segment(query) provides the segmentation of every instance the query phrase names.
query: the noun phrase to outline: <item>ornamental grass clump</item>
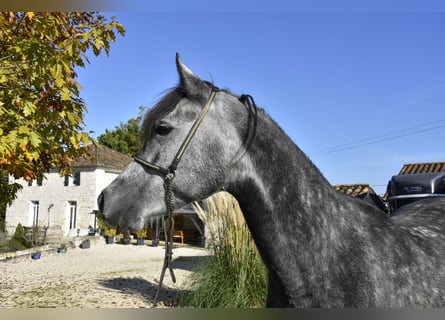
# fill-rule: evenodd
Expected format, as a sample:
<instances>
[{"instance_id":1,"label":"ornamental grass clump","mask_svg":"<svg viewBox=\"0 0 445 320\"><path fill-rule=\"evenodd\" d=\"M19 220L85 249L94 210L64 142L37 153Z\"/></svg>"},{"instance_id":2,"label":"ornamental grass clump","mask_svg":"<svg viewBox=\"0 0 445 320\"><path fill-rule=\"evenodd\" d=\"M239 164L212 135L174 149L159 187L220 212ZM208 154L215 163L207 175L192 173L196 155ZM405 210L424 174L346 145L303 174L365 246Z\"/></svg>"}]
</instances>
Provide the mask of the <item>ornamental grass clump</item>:
<instances>
[{"instance_id":1,"label":"ornamental grass clump","mask_svg":"<svg viewBox=\"0 0 445 320\"><path fill-rule=\"evenodd\" d=\"M207 258L198 266L198 270L192 280L192 286L190 291L179 293L177 300L178 306L187 307L212 308L220 307L236 308L261 307L265 305L266 295L267 273L242 214L237 201L229 193L221 192L204 201L203 205L206 212L205 216L202 208L195 204L196 211L205 222L210 232L211 241L213 245L214 255Z\"/></svg>"}]
</instances>

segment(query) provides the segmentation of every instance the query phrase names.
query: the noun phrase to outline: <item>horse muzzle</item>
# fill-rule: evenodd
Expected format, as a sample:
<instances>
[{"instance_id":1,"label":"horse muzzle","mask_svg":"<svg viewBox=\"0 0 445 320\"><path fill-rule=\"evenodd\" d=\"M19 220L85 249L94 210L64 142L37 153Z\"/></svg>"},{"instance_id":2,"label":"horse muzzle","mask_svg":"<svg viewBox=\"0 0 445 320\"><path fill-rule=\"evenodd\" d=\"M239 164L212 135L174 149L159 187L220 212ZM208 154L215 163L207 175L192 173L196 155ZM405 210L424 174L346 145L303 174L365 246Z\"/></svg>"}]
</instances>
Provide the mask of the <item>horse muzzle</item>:
<instances>
[{"instance_id":1,"label":"horse muzzle","mask_svg":"<svg viewBox=\"0 0 445 320\"><path fill-rule=\"evenodd\" d=\"M99 210L99 216L101 217L108 227L115 228L118 226L120 218L116 215L110 214L110 211L105 208L105 196L104 192L101 192L97 199L97 202Z\"/></svg>"}]
</instances>

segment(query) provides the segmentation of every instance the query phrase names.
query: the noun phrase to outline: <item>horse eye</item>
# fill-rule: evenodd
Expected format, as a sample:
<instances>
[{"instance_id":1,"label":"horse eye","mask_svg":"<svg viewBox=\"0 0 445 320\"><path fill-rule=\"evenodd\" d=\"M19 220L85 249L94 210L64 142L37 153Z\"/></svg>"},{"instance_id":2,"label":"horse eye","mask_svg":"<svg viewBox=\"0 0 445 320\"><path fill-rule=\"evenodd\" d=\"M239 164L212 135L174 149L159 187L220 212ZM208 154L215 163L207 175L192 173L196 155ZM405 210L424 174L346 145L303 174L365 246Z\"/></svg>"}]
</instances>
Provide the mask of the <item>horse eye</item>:
<instances>
[{"instance_id":1,"label":"horse eye","mask_svg":"<svg viewBox=\"0 0 445 320\"><path fill-rule=\"evenodd\" d=\"M156 134L161 136L165 136L169 134L173 128L168 125L164 123L161 123L156 126L155 131Z\"/></svg>"}]
</instances>

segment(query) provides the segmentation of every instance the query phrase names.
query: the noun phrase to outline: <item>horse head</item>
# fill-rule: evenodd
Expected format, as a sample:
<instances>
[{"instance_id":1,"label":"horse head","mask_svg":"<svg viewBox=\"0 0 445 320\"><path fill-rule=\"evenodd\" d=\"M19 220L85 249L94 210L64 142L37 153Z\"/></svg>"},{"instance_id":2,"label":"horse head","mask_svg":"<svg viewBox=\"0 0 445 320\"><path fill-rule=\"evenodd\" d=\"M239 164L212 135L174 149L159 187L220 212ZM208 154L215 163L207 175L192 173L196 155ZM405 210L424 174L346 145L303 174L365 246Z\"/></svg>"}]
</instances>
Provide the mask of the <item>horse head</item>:
<instances>
[{"instance_id":1,"label":"horse head","mask_svg":"<svg viewBox=\"0 0 445 320\"><path fill-rule=\"evenodd\" d=\"M242 150L246 140L246 133L252 121L252 111L244 96L238 97L225 90L220 90L212 84L197 77L190 69L185 66L177 54L176 61L179 78L179 84L165 95L146 115L142 127L144 142L142 150L134 162L130 163L123 171L108 187L104 189L98 199L99 208L107 224L136 230L141 229L150 217L162 215L167 213L166 194L166 175L173 170L174 178L172 185L174 207L179 208L191 202L203 199L224 188L233 161ZM203 118L190 138L191 128L195 125L199 117ZM180 150L186 139L190 139L184 150ZM204 107L208 107L207 114L202 112ZM180 161L176 158L180 152Z\"/></svg>"}]
</instances>

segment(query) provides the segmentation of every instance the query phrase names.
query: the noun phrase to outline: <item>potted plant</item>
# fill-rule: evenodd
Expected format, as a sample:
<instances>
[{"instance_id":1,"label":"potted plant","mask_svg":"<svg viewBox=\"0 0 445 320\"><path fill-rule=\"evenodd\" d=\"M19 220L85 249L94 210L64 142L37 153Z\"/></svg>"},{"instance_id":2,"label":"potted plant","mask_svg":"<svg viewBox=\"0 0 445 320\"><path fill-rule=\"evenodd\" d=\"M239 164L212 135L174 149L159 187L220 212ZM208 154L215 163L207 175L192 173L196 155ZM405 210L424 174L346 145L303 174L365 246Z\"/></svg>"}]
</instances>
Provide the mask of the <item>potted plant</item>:
<instances>
[{"instance_id":1,"label":"potted plant","mask_svg":"<svg viewBox=\"0 0 445 320\"><path fill-rule=\"evenodd\" d=\"M100 234L105 237L106 243L107 244L113 244L115 240L116 233L116 229L112 229L108 227L101 216L102 215L96 215L97 219L98 226L100 231Z\"/></svg>"},{"instance_id":2,"label":"potted plant","mask_svg":"<svg viewBox=\"0 0 445 320\"><path fill-rule=\"evenodd\" d=\"M66 253L67 251L66 244L62 243L58 249L57 250L58 253Z\"/></svg>"},{"instance_id":3,"label":"potted plant","mask_svg":"<svg viewBox=\"0 0 445 320\"><path fill-rule=\"evenodd\" d=\"M41 256L41 252L39 251L34 252L31 256L31 258L34 260L36 260L40 259Z\"/></svg>"},{"instance_id":4,"label":"potted plant","mask_svg":"<svg viewBox=\"0 0 445 320\"><path fill-rule=\"evenodd\" d=\"M144 245L144 239L147 235L147 231L144 229L141 230L136 232L135 231L135 235L137 239L137 245L141 246Z\"/></svg>"},{"instance_id":5,"label":"potted plant","mask_svg":"<svg viewBox=\"0 0 445 320\"><path fill-rule=\"evenodd\" d=\"M85 249L90 248L90 240L88 239L84 240L83 240L80 246L80 248Z\"/></svg>"},{"instance_id":6,"label":"potted plant","mask_svg":"<svg viewBox=\"0 0 445 320\"><path fill-rule=\"evenodd\" d=\"M36 260L40 259L41 255L41 251L39 250L39 246L42 242L41 235L41 228L36 225L29 229L28 228L28 232L25 231L25 237L26 239L30 244L34 251L31 255L32 260Z\"/></svg>"},{"instance_id":7,"label":"potted plant","mask_svg":"<svg viewBox=\"0 0 445 320\"><path fill-rule=\"evenodd\" d=\"M122 244L126 245L130 244L131 240L130 237L129 232L124 232L121 241Z\"/></svg>"},{"instance_id":8,"label":"potted plant","mask_svg":"<svg viewBox=\"0 0 445 320\"><path fill-rule=\"evenodd\" d=\"M116 230L114 229L108 229L105 231L105 235L106 243L109 244L113 244L114 242L114 238L116 234Z\"/></svg>"}]
</instances>

